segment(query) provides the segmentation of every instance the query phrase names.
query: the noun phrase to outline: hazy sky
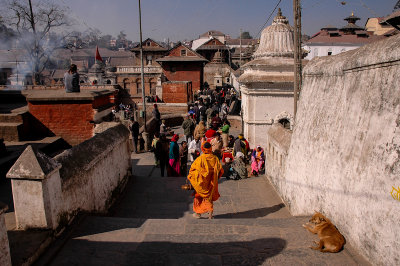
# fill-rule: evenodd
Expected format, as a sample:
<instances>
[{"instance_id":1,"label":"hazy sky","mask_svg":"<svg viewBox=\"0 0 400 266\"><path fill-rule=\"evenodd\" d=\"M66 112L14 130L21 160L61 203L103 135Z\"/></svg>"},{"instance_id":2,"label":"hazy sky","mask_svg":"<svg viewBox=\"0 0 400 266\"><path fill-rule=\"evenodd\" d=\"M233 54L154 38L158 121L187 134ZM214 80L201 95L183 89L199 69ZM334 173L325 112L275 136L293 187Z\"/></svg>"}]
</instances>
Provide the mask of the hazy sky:
<instances>
[{"instance_id":1,"label":"hazy sky","mask_svg":"<svg viewBox=\"0 0 400 266\"><path fill-rule=\"evenodd\" d=\"M143 39L149 37L161 42L168 38L172 41L196 39L201 34L209 30L218 30L230 35L234 38L238 37L240 28L249 32L255 38L278 1L279 0L142 0L142 17ZM138 0L54 0L70 8L70 15L76 19L81 30L89 27L98 28L104 34L110 34L115 37L122 30L127 34L128 38L134 41L139 41ZM310 35L316 34L320 28L329 24L339 27L346 25L346 21L342 20L353 12L362 19L357 24L364 27L367 17L385 16L391 13L398 0L346 0L346 5L342 5L340 0L302 0L302 13L303 33ZM282 0L280 6L284 15L288 17L290 24L292 24L292 0ZM271 25L272 18L266 25Z\"/></svg>"}]
</instances>

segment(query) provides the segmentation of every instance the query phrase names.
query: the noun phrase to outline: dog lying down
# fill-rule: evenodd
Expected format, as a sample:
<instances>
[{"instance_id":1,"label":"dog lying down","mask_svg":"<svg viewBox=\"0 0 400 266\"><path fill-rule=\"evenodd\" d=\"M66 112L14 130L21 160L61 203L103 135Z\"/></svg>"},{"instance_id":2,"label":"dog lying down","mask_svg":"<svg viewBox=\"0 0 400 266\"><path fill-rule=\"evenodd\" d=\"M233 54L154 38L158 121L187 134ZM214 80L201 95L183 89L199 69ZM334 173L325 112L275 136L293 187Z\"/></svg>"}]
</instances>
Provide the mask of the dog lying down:
<instances>
[{"instance_id":1,"label":"dog lying down","mask_svg":"<svg viewBox=\"0 0 400 266\"><path fill-rule=\"evenodd\" d=\"M313 241L319 246L314 246L310 247L310 248L324 252L330 252L335 253L340 251L345 243L345 239L336 227L332 224L330 220L317 211L309 221L310 222L302 225L309 231L314 234L318 234L319 242Z\"/></svg>"}]
</instances>

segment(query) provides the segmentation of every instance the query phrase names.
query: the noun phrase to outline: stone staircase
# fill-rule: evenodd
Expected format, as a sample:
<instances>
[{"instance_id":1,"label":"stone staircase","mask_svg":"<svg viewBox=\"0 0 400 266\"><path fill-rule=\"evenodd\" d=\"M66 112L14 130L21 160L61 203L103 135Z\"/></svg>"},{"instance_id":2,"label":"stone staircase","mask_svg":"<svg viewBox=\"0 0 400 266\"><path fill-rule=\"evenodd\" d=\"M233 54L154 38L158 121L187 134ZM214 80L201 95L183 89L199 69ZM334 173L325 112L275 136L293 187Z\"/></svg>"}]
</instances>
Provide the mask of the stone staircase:
<instances>
[{"instance_id":1,"label":"stone staircase","mask_svg":"<svg viewBox=\"0 0 400 266\"><path fill-rule=\"evenodd\" d=\"M368 265L368 263L356 254L348 244L342 252L336 254L322 253L309 248L317 238L300 226L307 221L308 217L292 217L289 212L266 178L261 176L239 181L221 179L219 187L221 197L214 205L214 219L196 219L192 217L191 205L192 201L191 192L180 190L180 185L184 183L185 177L160 177L159 169L152 166L152 154L133 154L132 161L136 170L134 178L128 183L126 191L121 200L108 216L87 216L65 239L57 248L42 258L36 265L208 265L310 265Z\"/></svg>"}]
</instances>

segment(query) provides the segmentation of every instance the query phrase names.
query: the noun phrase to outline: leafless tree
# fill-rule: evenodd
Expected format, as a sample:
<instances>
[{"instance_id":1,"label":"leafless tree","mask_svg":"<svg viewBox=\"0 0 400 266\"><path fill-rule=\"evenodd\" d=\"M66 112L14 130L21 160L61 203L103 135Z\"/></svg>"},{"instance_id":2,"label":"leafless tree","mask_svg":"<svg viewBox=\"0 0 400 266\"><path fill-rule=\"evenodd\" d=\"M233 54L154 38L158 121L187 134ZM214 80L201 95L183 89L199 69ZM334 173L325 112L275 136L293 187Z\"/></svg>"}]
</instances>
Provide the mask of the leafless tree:
<instances>
[{"instance_id":1,"label":"leafless tree","mask_svg":"<svg viewBox=\"0 0 400 266\"><path fill-rule=\"evenodd\" d=\"M10 11L8 17L9 25L14 28L18 34L18 41L20 46L25 49L30 60L33 80L35 84L39 84L40 76L49 61L54 50L60 46L67 34L60 32L70 25L70 21L66 14L68 9L48 0L8 0L8 5L5 7Z\"/></svg>"}]
</instances>

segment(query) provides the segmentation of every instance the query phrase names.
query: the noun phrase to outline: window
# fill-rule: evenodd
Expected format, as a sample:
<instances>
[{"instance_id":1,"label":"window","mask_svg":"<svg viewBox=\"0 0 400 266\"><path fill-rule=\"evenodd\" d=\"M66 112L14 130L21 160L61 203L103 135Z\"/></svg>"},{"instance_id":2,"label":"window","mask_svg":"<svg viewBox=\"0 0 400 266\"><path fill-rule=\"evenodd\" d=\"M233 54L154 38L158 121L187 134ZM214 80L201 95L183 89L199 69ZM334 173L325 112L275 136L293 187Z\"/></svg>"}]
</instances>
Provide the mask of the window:
<instances>
[{"instance_id":1,"label":"window","mask_svg":"<svg viewBox=\"0 0 400 266\"><path fill-rule=\"evenodd\" d=\"M151 65L152 63L152 56L150 55L149 54L146 58L146 63L147 65Z\"/></svg>"},{"instance_id":2,"label":"window","mask_svg":"<svg viewBox=\"0 0 400 266\"><path fill-rule=\"evenodd\" d=\"M146 44L146 46L151 46L151 44L149 40Z\"/></svg>"},{"instance_id":3,"label":"window","mask_svg":"<svg viewBox=\"0 0 400 266\"><path fill-rule=\"evenodd\" d=\"M187 55L186 50L187 49L183 49L179 52L181 52L181 56L186 56Z\"/></svg>"},{"instance_id":4,"label":"window","mask_svg":"<svg viewBox=\"0 0 400 266\"><path fill-rule=\"evenodd\" d=\"M217 80L217 84L221 83L219 82L221 81Z\"/></svg>"},{"instance_id":5,"label":"window","mask_svg":"<svg viewBox=\"0 0 400 266\"><path fill-rule=\"evenodd\" d=\"M226 79L228 84L230 82L230 78L229 78Z\"/></svg>"},{"instance_id":6,"label":"window","mask_svg":"<svg viewBox=\"0 0 400 266\"><path fill-rule=\"evenodd\" d=\"M290 129L290 121L288 119L284 118L282 119L281 119L278 121L284 128L289 129Z\"/></svg>"},{"instance_id":7,"label":"window","mask_svg":"<svg viewBox=\"0 0 400 266\"><path fill-rule=\"evenodd\" d=\"M329 48L328 51L328 56L332 55L332 48Z\"/></svg>"}]
</instances>

